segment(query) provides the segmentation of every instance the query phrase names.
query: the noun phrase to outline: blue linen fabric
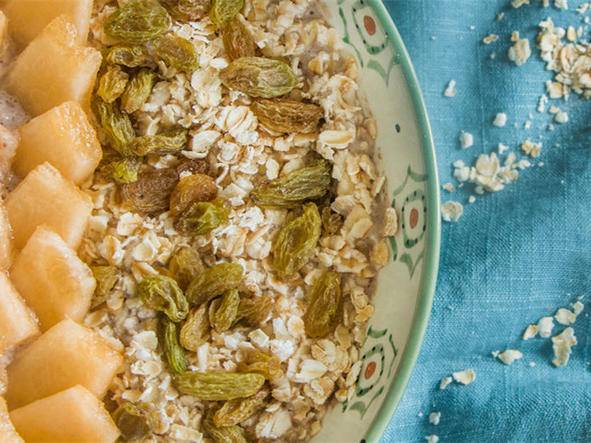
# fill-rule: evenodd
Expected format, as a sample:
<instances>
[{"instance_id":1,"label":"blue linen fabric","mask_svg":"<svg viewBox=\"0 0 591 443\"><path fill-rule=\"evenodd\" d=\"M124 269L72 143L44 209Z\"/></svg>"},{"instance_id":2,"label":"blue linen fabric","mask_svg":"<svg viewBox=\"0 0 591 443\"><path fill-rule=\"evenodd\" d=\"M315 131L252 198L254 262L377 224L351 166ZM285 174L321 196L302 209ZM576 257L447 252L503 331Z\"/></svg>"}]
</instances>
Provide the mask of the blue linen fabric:
<instances>
[{"instance_id":1,"label":"blue linen fabric","mask_svg":"<svg viewBox=\"0 0 591 443\"><path fill-rule=\"evenodd\" d=\"M539 0L519 9L511 9L509 0L384 0L407 45L424 92L434 132L441 182L453 181L451 163L459 158L471 164L478 154L494 150L500 141L515 150L526 137L544 144L540 159L545 165L525 170L518 181L499 193L484 195L471 205L466 204L470 188L449 194L442 190L442 200L455 199L467 205L460 223L443 225L441 266L432 315L421 353L404 396L383 437L384 442L424 442L425 435L436 434L443 442L560 442L591 441L591 319L585 311L574 325L578 340L567 368L552 367L552 345L549 339L520 340L526 326L583 296L587 311L591 281L591 149L589 141L591 103L576 97L556 104L569 112L570 122L549 132L546 128L552 116L536 112L538 97L544 93L544 82L552 77L540 60L534 41L539 21L551 15L557 25L583 25L582 18L573 11L582 1L570 0L570 12L541 8ZM512 30L530 38L534 56L519 69L506 56ZM451 372L473 367L478 377L470 386L453 385L439 391L438 381ZM491 351L515 348L524 352L524 358L507 367L491 357ZM458 137L461 129L473 133L476 145L465 151L459 148ZM506 112L510 122L502 129L491 125L496 112ZM442 94L449 79L457 80L457 97L445 98ZM439 426L429 425L428 414L439 410L442 414ZM485 46L481 39L491 32L500 35L500 41ZM531 112L532 127L528 130L523 127ZM494 20L499 11L506 12L503 21Z\"/></svg>"}]
</instances>

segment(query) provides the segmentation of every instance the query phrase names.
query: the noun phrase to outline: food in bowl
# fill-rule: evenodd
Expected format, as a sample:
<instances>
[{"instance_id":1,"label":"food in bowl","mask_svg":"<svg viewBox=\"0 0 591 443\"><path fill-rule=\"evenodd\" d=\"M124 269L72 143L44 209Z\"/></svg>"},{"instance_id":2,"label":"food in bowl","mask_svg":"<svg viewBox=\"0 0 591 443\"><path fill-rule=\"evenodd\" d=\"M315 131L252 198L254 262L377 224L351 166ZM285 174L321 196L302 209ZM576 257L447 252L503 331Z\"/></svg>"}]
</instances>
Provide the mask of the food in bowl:
<instances>
[{"instance_id":1,"label":"food in bowl","mask_svg":"<svg viewBox=\"0 0 591 443\"><path fill-rule=\"evenodd\" d=\"M83 439L111 441L118 431L124 440L171 441L243 441L258 440L307 441L320 430L322 418L333 403L347 401L361 368L359 350L364 340L376 276L390 257L386 236L392 233L394 218L386 203L375 148L376 126L357 85L357 61L345 51L339 34L324 21L321 5L309 0L173 0L81 1L61 10L37 9L16 0L7 4L8 25L19 53L6 74L5 86L31 117L15 131L20 137L11 174L7 174L6 214L13 231L12 245L19 251L10 269L12 297L37 318L39 331L25 328L10 347L29 341L9 365L6 398L16 430L26 438ZM65 410L98 410L92 398L105 399L100 424L67 429L60 425ZM48 374L47 383L26 383L27 377L41 370ZM54 420L35 420L40 408L57 410ZM23 25L35 19L35 30L10 29L10 23Z\"/></svg>"}]
</instances>

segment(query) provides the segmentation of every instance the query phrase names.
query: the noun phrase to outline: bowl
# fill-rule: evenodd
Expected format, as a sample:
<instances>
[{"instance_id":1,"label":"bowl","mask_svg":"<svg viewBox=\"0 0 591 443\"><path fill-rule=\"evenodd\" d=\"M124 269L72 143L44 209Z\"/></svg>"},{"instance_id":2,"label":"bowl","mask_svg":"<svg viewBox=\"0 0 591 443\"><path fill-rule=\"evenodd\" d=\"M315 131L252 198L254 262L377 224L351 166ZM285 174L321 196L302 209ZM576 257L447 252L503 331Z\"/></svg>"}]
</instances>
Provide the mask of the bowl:
<instances>
[{"instance_id":1,"label":"bowl","mask_svg":"<svg viewBox=\"0 0 591 443\"><path fill-rule=\"evenodd\" d=\"M378 125L377 147L381 157L378 165L387 177L387 194L399 217L399 229L395 236L391 237L391 259L379 276L373 302L376 310L368 324L367 337L360 353L361 369L355 383L354 394L327 414L322 429L313 442L375 442L379 441L402 396L418 355L429 318L437 276L440 240L439 189L434 147L428 118L421 92L411 61L398 32L385 7L380 0L329 0L325 2L328 21L337 29L348 48L356 57L359 63L360 85Z\"/></svg>"}]
</instances>

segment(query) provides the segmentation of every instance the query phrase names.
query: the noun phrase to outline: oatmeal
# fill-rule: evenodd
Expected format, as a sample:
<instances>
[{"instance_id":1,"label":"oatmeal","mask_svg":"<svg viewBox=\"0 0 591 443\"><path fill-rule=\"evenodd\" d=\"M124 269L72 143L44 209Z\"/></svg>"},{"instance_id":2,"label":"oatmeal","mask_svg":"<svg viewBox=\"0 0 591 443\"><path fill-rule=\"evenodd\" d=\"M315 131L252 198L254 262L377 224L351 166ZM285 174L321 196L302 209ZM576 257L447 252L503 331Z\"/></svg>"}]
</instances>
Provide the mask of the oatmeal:
<instances>
[{"instance_id":1,"label":"oatmeal","mask_svg":"<svg viewBox=\"0 0 591 443\"><path fill-rule=\"evenodd\" d=\"M210 1L96 0L91 18L89 44L104 55L90 106L104 153L94 176L79 185L92 198L92 213L78 252L97 282L84 323L124 356L125 366L112 382L105 401L124 438L146 441L237 441L256 440L307 441L320 430L322 419L333 403L350 399L361 365L359 359L367 322L374 312L371 300L376 275L389 259L387 236L395 234L398 225L395 210L385 208L384 179L375 164L376 125L359 90L356 61L323 17L320 6L310 0L216 0Z\"/></svg>"}]
</instances>

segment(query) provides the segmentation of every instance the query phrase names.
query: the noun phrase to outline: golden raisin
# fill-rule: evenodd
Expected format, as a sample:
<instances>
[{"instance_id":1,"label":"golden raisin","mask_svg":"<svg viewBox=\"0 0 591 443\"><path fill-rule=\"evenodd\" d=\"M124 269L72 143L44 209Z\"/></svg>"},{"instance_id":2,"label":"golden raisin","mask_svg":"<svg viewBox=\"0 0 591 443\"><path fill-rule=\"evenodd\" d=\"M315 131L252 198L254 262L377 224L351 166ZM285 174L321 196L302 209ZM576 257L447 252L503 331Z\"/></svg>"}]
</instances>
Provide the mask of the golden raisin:
<instances>
[{"instance_id":1,"label":"golden raisin","mask_svg":"<svg viewBox=\"0 0 591 443\"><path fill-rule=\"evenodd\" d=\"M313 255L321 233L321 219L317 207L314 203L309 203L304 206L303 214L292 220L280 229L273 240L272 247L272 265L275 271L283 278L291 276L300 270L310 259Z\"/></svg>"},{"instance_id":2,"label":"golden raisin","mask_svg":"<svg viewBox=\"0 0 591 443\"><path fill-rule=\"evenodd\" d=\"M249 397L255 394L263 385L265 381L265 377L259 374L251 373L229 372L212 372L187 372L177 375L174 379L176 387L182 394L191 395L201 400L210 401L221 401Z\"/></svg>"},{"instance_id":3,"label":"golden raisin","mask_svg":"<svg viewBox=\"0 0 591 443\"><path fill-rule=\"evenodd\" d=\"M234 289L226 292L222 297L218 307L215 310L210 319L212 327L219 333L229 330L236 319L240 302L240 298L238 290Z\"/></svg>"},{"instance_id":4,"label":"golden raisin","mask_svg":"<svg viewBox=\"0 0 591 443\"><path fill-rule=\"evenodd\" d=\"M224 45L227 55L230 60L235 60L242 57L256 56L256 44L249 31L239 18L235 18L224 26L222 29L222 36Z\"/></svg>"},{"instance_id":5,"label":"golden raisin","mask_svg":"<svg viewBox=\"0 0 591 443\"><path fill-rule=\"evenodd\" d=\"M341 284L339 274L333 271L327 271L319 277L313 285L308 296L308 305L304 317L304 322L306 334L312 338L323 338L335 330L341 319L342 315L342 307Z\"/></svg>"},{"instance_id":6,"label":"golden raisin","mask_svg":"<svg viewBox=\"0 0 591 443\"><path fill-rule=\"evenodd\" d=\"M310 133L316 131L319 125L320 120L324 115L321 107L317 105L286 99L260 99L252 102L251 109L261 124L272 131L283 133Z\"/></svg>"},{"instance_id":7,"label":"golden raisin","mask_svg":"<svg viewBox=\"0 0 591 443\"><path fill-rule=\"evenodd\" d=\"M207 175L201 174L194 174L188 176L182 177L179 181L171 195L170 202L170 212L173 217L176 217L187 209L193 202L207 202L215 199L217 195L217 188L213 179Z\"/></svg>"},{"instance_id":8,"label":"golden raisin","mask_svg":"<svg viewBox=\"0 0 591 443\"><path fill-rule=\"evenodd\" d=\"M178 181L178 176L175 170L171 168L155 169L141 173L138 180L132 183L122 185L120 189L123 202L136 212L148 214L157 214L168 210L170 196Z\"/></svg>"},{"instance_id":9,"label":"golden raisin","mask_svg":"<svg viewBox=\"0 0 591 443\"><path fill-rule=\"evenodd\" d=\"M230 89L239 91L252 97L271 98L278 97L286 94L293 90L297 84L297 78L289 65L281 60L272 59L250 56L252 57L243 57L232 61L228 67L221 72L220 76L225 86Z\"/></svg>"},{"instance_id":10,"label":"golden raisin","mask_svg":"<svg viewBox=\"0 0 591 443\"><path fill-rule=\"evenodd\" d=\"M241 283L243 276L243 269L241 265L233 263L223 263L212 266L200 274L193 280L186 291L186 295L189 301L194 305L199 305L206 303L227 291L238 288Z\"/></svg>"},{"instance_id":11,"label":"golden raisin","mask_svg":"<svg viewBox=\"0 0 591 443\"><path fill-rule=\"evenodd\" d=\"M190 311L181 328L180 333L180 344L186 349L190 351L196 352L200 345L206 342L209 334L210 327L207 312L207 306L204 304L198 308Z\"/></svg>"},{"instance_id":12,"label":"golden raisin","mask_svg":"<svg viewBox=\"0 0 591 443\"><path fill-rule=\"evenodd\" d=\"M244 399L227 401L221 408L217 410L213 416L213 421L216 427L225 427L237 425L246 420L264 405L264 401L269 394L269 391L262 389L253 396Z\"/></svg>"}]
</instances>

